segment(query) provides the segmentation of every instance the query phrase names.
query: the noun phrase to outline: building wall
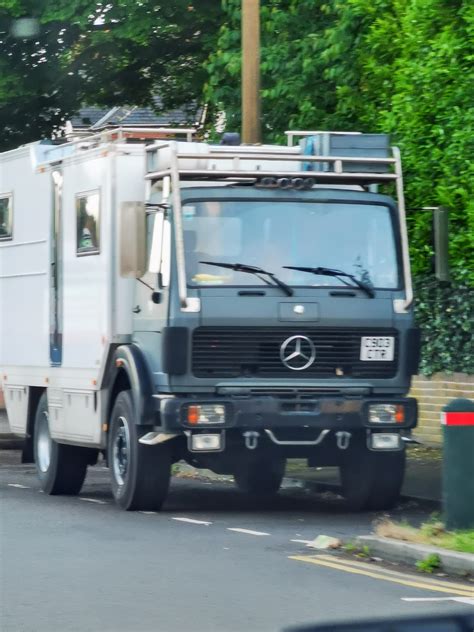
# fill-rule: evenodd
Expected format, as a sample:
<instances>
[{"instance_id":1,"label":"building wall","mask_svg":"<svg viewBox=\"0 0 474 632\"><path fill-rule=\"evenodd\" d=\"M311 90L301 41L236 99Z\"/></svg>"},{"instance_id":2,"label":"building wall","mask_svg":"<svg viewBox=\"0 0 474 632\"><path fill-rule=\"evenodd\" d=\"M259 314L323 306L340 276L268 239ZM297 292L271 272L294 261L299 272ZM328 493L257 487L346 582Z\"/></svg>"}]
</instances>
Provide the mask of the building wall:
<instances>
[{"instance_id":1,"label":"building wall","mask_svg":"<svg viewBox=\"0 0 474 632\"><path fill-rule=\"evenodd\" d=\"M474 375L458 373L450 375L439 373L430 377L416 376L413 381L410 396L417 398L419 409L419 418L418 425L413 434L427 445L436 446L442 443L441 419L442 408L451 400L457 398L465 398L474 400Z\"/></svg>"}]
</instances>

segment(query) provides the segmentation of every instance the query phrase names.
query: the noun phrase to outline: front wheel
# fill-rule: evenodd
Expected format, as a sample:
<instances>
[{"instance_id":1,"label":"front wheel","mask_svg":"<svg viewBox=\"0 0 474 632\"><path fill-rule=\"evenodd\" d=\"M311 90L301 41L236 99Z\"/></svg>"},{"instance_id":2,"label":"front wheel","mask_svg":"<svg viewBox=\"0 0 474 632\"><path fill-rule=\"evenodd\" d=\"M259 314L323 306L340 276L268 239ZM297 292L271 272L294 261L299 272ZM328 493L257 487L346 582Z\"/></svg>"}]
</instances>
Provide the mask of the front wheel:
<instances>
[{"instance_id":1,"label":"front wheel","mask_svg":"<svg viewBox=\"0 0 474 632\"><path fill-rule=\"evenodd\" d=\"M142 434L134 419L133 403L130 391L122 391L117 397L111 416L108 440L108 462L110 470L112 493L118 505L127 510L137 510L156 511L160 510L168 492L170 480L172 460L172 451L169 442L153 446L140 444L139 439Z\"/></svg>"},{"instance_id":2,"label":"front wheel","mask_svg":"<svg viewBox=\"0 0 474 632\"><path fill-rule=\"evenodd\" d=\"M244 458L239 463L234 472L234 478L237 488L242 492L253 497L270 497L276 495L280 488L285 473L286 459L278 455L271 454L255 455L252 453L248 458Z\"/></svg>"},{"instance_id":3,"label":"front wheel","mask_svg":"<svg viewBox=\"0 0 474 632\"><path fill-rule=\"evenodd\" d=\"M367 504L367 508L373 510L387 510L393 508L396 504L400 496L401 489L403 484L406 464L406 451L403 449L395 452L377 452L373 453L375 475Z\"/></svg>"},{"instance_id":4,"label":"front wheel","mask_svg":"<svg viewBox=\"0 0 474 632\"><path fill-rule=\"evenodd\" d=\"M367 449L364 436L356 437L351 441L351 445L343 455L343 460L340 466L342 489L348 508L354 511L369 510L384 510L393 508L399 498L405 471L405 450L390 452L379 452Z\"/></svg>"},{"instance_id":5,"label":"front wheel","mask_svg":"<svg viewBox=\"0 0 474 632\"><path fill-rule=\"evenodd\" d=\"M35 417L34 436L34 458L38 477L43 491L50 495L78 495L81 489L86 475L88 464L91 460L91 449L57 443L51 436L50 432L47 394L43 393L39 401Z\"/></svg>"}]
</instances>

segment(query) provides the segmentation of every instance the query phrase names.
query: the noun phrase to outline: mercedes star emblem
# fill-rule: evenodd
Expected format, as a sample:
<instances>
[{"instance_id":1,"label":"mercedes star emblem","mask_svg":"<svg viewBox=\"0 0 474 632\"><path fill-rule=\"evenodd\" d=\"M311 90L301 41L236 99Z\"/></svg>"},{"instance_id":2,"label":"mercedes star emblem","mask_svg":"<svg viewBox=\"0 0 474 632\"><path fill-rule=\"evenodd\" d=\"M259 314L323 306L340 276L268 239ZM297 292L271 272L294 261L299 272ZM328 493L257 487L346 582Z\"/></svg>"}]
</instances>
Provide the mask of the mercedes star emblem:
<instances>
[{"instance_id":1,"label":"mercedes star emblem","mask_svg":"<svg viewBox=\"0 0 474 632\"><path fill-rule=\"evenodd\" d=\"M292 370L299 371L307 369L314 363L316 356L316 350L314 344L308 337L300 335L294 335L285 340L281 346L280 351L280 357L283 364L288 368Z\"/></svg>"}]
</instances>

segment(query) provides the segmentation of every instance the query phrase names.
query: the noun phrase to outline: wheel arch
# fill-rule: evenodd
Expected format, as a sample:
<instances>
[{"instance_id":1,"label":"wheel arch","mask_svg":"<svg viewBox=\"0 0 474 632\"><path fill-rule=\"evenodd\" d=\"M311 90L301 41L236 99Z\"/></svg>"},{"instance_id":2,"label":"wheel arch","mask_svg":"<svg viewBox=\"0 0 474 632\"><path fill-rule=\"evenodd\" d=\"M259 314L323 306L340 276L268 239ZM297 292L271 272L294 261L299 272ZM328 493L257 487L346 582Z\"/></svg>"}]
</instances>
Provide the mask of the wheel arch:
<instances>
[{"instance_id":1,"label":"wheel arch","mask_svg":"<svg viewBox=\"0 0 474 632\"><path fill-rule=\"evenodd\" d=\"M133 403L135 424L140 425L153 425L155 421L155 412L152 399L153 391L151 376L143 354L137 345L120 345L115 351L112 364L113 370L111 379L110 394L107 409L107 419L109 423L111 413L118 394L125 390L130 390Z\"/></svg>"}]
</instances>

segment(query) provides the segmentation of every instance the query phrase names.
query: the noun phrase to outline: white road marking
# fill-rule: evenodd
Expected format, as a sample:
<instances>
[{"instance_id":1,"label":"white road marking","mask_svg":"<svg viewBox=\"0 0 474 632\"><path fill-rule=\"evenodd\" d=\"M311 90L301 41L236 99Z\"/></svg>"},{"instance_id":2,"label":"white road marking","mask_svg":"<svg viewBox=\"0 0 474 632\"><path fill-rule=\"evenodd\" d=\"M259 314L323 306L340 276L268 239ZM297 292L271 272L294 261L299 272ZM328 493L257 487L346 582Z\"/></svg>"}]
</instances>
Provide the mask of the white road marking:
<instances>
[{"instance_id":1,"label":"white road marking","mask_svg":"<svg viewBox=\"0 0 474 632\"><path fill-rule=\"evenodd\" d=\"M468 604L469 605L474 605L474 598L458 597L454 596L452 597L447 597L433 598L435 597L427 598L401 598L401 600L409 602L434 602L451 601Z\"/></svg>"},{"instance_id":2,"label":"white road marking","mask_svg":"<svg viewBox=\"0 0 474 632\"><path fill-rule=\"evenodd\" d=\"M31 489L29 488L31 487L20 484L8 484L8 486L21 489Z\"/></svg>"},{"instance_id":3,"label":"white road marking","mask_svg":"<svg viewBox=\"0 0 474 632\"><path fill-rule=\"evenodd\" d=\"M158 512L152 511L140 511L139 513L143 514L144 515L158 515Z\"/></svg>"},{"instance_id":4,"label":"white road marking","mask_svg":"<svg viewBox=\"0 0 474 632\"><path fill-rule=\"evenodd\" d=\"M208 526L212 524L212 522L206 521L202 521L189 518L181 517L173 517L172 519L176 521L185 522L187 523L196 524Z\"/></svg>"},{"instance_id":5,"label":"white road marking","mask_svg":"<svg viewBox=\"0 0 474 632\"><path fill-rule=\"evenodd\" d=\"M81 497L78 499L82 501L89 502L99 504L108 504L107 502L102 500L90 498L82 497Z\"/></svg>"},{"instance_id":6,"label":"white road marking","mask_svg":"<svg viewBox=\"0 0 474 632\"><path fill-rule=\"evenodd\" d=\"M305 540L299 539L292 539L289 541L296 543L306 544L307 545L312 543L312 541Z\"/></svg>"},{"instance_id":7,"label":"white road marking","mask_svg":"<svg viewBox=\"0 0 474 632\"><path fill-rule=\"evenodd\" d=\"M271 534L264 532L262 532L251 530L240 528L227 528L227 530L235 532L243 533L245 534L259 536L270 536Z\"/></svg>"}]
</instances>

